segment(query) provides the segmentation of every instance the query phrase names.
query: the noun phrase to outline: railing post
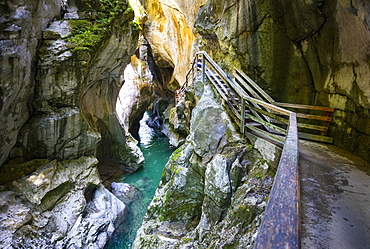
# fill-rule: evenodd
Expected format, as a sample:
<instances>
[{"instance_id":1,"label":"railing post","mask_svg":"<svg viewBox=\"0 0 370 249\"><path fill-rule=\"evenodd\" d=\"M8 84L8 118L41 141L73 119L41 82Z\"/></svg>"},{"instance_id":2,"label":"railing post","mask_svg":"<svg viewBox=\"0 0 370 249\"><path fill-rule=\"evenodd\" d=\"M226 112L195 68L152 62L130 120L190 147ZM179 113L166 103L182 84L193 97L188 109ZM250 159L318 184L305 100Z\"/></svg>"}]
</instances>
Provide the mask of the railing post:
<instances>
[{"instance_id":1,"label":"railing post","mask_svg":"<svg viewBox=\"0 0 370 249\"><path fill-rule=\"evenodd\" d=\"M241 132L244 136L245 132L245 101L246 101L242 96L241 101Z\"/></svg>"},{"instance_id":2,"label":"railing post","mask_svg":"<svg viewBox=\"0 0 370 249\"><path fill-rule=\"evenodd\" d=\"M201 63L202 76L202 81L204 84L205 80L205 56L202 52L201 61L202 65Z\"/></svg>"}]
</instances>

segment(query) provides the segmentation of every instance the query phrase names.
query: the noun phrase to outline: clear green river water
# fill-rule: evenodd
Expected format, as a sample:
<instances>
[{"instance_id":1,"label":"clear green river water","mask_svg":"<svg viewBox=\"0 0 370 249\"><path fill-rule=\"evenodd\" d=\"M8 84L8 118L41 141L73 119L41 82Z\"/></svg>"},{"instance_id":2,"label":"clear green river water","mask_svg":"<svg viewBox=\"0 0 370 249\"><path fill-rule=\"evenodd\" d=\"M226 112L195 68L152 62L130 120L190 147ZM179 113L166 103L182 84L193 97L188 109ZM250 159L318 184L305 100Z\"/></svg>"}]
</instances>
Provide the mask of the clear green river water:
<instances>
[{"instance_id":1,"label":"clear green river water","mask_svg":"<svg viewBox=\"0 0 370 249\"><path fill-rule=\"evenodd\" d=\"M124 182L134 186L142 192L143 198L133 202L129 207L128 218L119 226L111 239L105 248L106 249L130 249L136 235L136 232L141 225L144 214L145 215L147 208L151 201L160 180L163 169L173 151L173 149L169 147L169 142L167 138L158 132L147 126L146 121L149 117L147 113L145 113L144 117L140 122L140 128L139 132L140 140L139 146L142 151L145 158L145 163L140 169L133 173L128 175L123 175L113 181L118 182Z\"/></svg>"}]
</instances>

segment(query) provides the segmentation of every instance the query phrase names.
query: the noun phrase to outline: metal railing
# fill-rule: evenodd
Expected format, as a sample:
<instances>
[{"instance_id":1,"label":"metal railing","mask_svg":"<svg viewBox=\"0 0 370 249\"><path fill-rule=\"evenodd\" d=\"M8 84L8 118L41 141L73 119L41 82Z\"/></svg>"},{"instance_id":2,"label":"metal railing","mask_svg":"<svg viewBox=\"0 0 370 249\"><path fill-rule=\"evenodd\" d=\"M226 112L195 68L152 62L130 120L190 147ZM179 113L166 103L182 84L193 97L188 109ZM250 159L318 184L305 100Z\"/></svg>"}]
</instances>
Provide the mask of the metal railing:
<instances>
[{"instance_id":1,"label":"metal railing","mask_svg":"<svg viewBox=\"0 0 370 249\"><path fill-rule=\"evenodd\" d=\"M187 89L198 73L200 73L199 79L204 83L207 77L227 104L231 111L234 119L239 126L242 134L245 135L247 130L256 132L260 135L273 140L284 145L274 182L264 214L254 248L300 248L300 239L299 232L300 228L299 209L299 202L300 194L299 190L298 157L299 153L298 146L298 129L296 113L277 106L267 99L263 100L256 96L249 96L243 87L227 76L227 75L213 60L206 52L199 52L196 55L192 65L191 73L189 72L189 81L186 82L181 89ZM286 125L284 126L278 126L271 123L272 119L277 120ZM271 134L270 130L273 130L286 137L284 138ZM264 127L268 130L266 131L256 127L256 123Z\"/></svg>"}]
</instances>

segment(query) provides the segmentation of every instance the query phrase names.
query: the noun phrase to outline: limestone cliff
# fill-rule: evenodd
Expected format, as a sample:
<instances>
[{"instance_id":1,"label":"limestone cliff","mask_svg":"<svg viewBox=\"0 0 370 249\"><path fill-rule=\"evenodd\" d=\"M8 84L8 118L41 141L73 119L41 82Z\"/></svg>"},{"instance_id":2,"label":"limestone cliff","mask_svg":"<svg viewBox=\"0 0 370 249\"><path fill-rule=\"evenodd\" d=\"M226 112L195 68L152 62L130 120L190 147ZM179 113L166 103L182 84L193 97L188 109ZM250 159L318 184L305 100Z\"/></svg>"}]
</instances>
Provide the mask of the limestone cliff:
<instances>
[{"instance_id":1,"label":"limestone cliff","mask_svg":"<svg viewBox=\"0 0 370 249\"><path fill-rule=\"evenodd\" d=\"M32 95L35 83L35 68L37 61L37 48L42 37L42 32L48 25L52 19L61 17L61 0L55 0L53 1L3 1L0 3L1 7L1 19L0 23L1 27L0 47L1 49L1 78L0 99L1 103L0 110L1 121L0 128L0 142L1 146L0 165L7 159L10 151L16 143L19 131L29 118L32 113Z\"/></svg>"},{"instance_id":2,"label":"limestone cliff","mask_svg":"<svg viewBox=\"0 0 370 249\"><path fill-rule=\"evenodd\" d=\"M369 19L370 11L370 6L367 0L357 0L353 1L339 0L292 1L288 0L270 1L240 1L222 0L220 1L209 1L200 9L195 24L197 32L201 35L201 48L207 51L214 59L222 64L224 69L237 66L250 75L278 101L328 106L335 108L334 120L329 132L334 138L334 144L369 160L370 136L369 100L370 96L369 79L370 69L369 65L370 43Z\"/></svg>"},{"instance_id":3,"label":"limestone cliff","mask_svg":"<svg viewBox=\"0 0 370 249\"><path fill-rule=\"evenodd\" d=\"M121 83L120 79L124 66L129 63L130 56L135 52L138 36L138 26L133 22L134 14L126 1L113 2L105 1L20 1L1 1L0 34L1 49L0 118L0 141L1 145L0 172L3 176L0 181L1 209L0 215L1 219L0 248L20 248L27 244L31 248L79 247L102 248L125 213L125 205L111 194L101 183L96 156L101 164L111 164L129 170L134 170L142 163L143 157L134 140L126 139L126 133L116 117L115 106Z\"/></svg>"},{"instance_id":4,"label":"limestone cliff","mask_svg":"<svg viewBox=\"0 0 370 249\"><path fill-rule=\"evenodd\" d=\"M173 91L181 84L185 81L185 77L190 67L190 63L193 56L194 50L193 45L195 38L193 31L194 20L200 6L206 0L179 1L173 0L169 1L155 0L140 0L146 14L146 19L144 26L143 34L148 41L151 47L155 63L162 70L169 68L173 68L173 77L169 83L169 89Z\"/></svg>"}]
</instances>

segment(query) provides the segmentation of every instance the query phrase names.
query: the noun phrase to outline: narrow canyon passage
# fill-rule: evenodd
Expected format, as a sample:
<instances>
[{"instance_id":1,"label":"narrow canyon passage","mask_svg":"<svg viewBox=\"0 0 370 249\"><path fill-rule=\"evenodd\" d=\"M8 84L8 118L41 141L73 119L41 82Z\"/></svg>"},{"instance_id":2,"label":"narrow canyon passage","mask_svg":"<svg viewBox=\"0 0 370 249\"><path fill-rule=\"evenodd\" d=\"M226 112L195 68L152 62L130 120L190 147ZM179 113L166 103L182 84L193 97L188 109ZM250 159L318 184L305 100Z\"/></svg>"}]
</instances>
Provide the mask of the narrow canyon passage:
<instances>
[{"instance_id":1,"label":"narrow canyon passage","mask_svg":"<svg viewBox=\"0 0 370 249\"><path fill-rule=\"evenodd\" d=\"M233 78L235 69L242 71L277 102L328 107L334 110L327 118L332 124L316 130L333 138L333 145L370 162L370 0L318 0L240 1L218 0L4 0L0 5L0 249L92 248L96 249L141 248L168 248L250 249L254 247L281 152L281 148L259 137L244 137L223 100L209 82L199 82L195 87L184 88L192 79L189 69L200 61L192 58L201 51L207 53L227 75L224 80ZM302 248L370 248L370 209L369 176L354 169L358 163L326 152L324 144L302 151L302 199L307 205L303 207ZM149 109L151 117L149 125L161 131L155 132L146 125ZM182 87L181 101L175 98Z\"/></svg>"},{"instance_id":2,"label":"narrow canyon passage","mask_svg":"<svg viewBox=\"0 0 370 249\"><path fill-rule=\"evenodd\" d=\"M139 136L140 138L139 147L143 153L145 160L144 165L137 171L131 174L119 176L112 181L115 182L122 182L127 183L135 187L138 193L135 194L135 197L129 205L129 210L127 219L120 224L112 238L107 244L106 249L130 249L135 238L137 229L141 226L142 220L153 197L161 177L162 171L170 155L172 154L173 150L169 145L168 138L148 126L147 123L149 116L148 112L145 112L144 116L140 122Z\"/></svg>"}]
</instances>

